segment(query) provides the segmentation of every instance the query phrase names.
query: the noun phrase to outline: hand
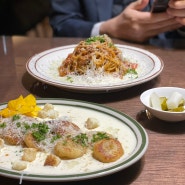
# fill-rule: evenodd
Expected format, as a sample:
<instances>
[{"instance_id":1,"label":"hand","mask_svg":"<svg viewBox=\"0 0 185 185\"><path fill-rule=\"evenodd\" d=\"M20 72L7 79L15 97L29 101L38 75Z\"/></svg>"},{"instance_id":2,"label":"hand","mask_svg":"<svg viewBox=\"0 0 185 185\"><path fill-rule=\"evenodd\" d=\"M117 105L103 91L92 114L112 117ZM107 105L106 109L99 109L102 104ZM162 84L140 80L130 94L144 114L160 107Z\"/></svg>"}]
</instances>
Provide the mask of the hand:
<instances>
[{"instance_id":1,"label":"hand","mask_svg":"<svg viewBox=\"0 0 185 185\"><path fill-rule=\"evenodd\" d=\"M170 0L169 3L169 8L167 9L167 13L172 16L176 17L175 19L181 24L185 26L185 0Z\"/></svg>"},{"instance_id":2,"label":"hand","mask_svg":"<svg viewBox=\"0 0 185 185\"><path fill-rule=\"evenodd\" d=\"M169 16L166 12L162 13L158 13L154 14L149 12L141 12L141 10L145 7L146 7L149 2L149 0L139 0L137 1L132 3L119 15L118 16L106 21L102 24L100 28L100 32L101 34L105 33L113 37L126 40L142 43L150 38L163 32L170 31L180 28L182 25L175 20L174 16L170 15Z\"/></svg>"}]
</instances>

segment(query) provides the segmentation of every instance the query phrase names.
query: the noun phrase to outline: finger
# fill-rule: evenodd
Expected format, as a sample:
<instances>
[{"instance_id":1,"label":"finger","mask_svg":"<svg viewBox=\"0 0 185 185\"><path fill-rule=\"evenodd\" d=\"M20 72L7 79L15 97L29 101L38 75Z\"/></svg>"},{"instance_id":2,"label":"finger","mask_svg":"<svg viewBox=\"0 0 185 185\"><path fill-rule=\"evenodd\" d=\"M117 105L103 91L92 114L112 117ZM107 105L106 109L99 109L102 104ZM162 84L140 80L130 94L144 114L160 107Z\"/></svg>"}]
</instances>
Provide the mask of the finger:
<instances>
[{"instance_id":1,"label":"finger","mask_svg":"<svg viewBox=\"0 0 185 185\"><path fill-rule=\"evenodd\" d=\"M174 16L170 14L167 13L167 12L164 12L160 13L151 13L151 16L150 21L153 21L151 22L156 23L164 21L169 21L174 19Z\"/></svg>"},{"instance_id":2,"label":"finger","mask_svg":"<svg viewBox=\"0 0 185 185\"><path fill-rule=\"evenodd\" d=\"M159 13L155 14L148 12L140 12L136 11L135 14L138 23L146 23L150 24L162 22L163 20L163 22L172 20L173 18L174 20L174 16L165 12L163 13Z\"/></svg>"},{"instance_id":3,"label":"finger","mask_svg":"<svg viewBox=\"0 0 185 185\"><path fill-rule=\"evenodd\" d=\"M185 26L185 18L182 18L178 17L177 16L176 21L180 23L180 24Z\"/></svg>"},{"instance_id":4,"label":"finger","mask_svg":"<svg viewBox=\"0 0 185 185\"><path fill-rule=\"evenodd\" d=\"M173 16L176 17L185 17L185 9L178 9L168 8L167 11L168 14Z\"/></svg>"},{"instance_id":5,"label":"finger","mask_svg":"<svg viewBox=\"0 0 185 185\"><path fill-rule=\"evenodd\" d=\"M170 0L169 3L169 7L171 8L180 9L184 9L185 7L185 1L183 0Z\"/></svg>"},{"instance_id":6,"label":"finger","mask_svg":"<svg viewBox=\"0 0 185 185\"><path fill-rule=\"evenodd\" d=\"M127 7L131 7L129 8L136 10L142 10L143 9L148 5L149 1L150 0L138 0L132 3Z\"/></svg>"},{"instance_id":7,"label":"finger","mask_svg":"<svg viewBox=\"0 0 185 185\"><path fill-rule=\"evenodd\" d=\"M149 30L153 30L158 29L160 33L160 30L163 30L163 28L172 28L172 30L175 28L181 27L182 25L178 23L175 19L169 19L171 20L156 22L158 23L148 24L144 26L146 27L147 25L148 29ZM167 31L169 31L168 29Z\"/></svg>"},{"instance_id":8,"label":"finger","mask_svg":"<svg viewBox=\"0 0 185 185\"><path fill-rule=\"evenodd\" d=\"M147 32L148 37L152 37L161 33L167 32L168 31L172 31L177 29L183 26L179 24L173 24L175 25L171 25L164 27L154 29Z\"/></svg>"}]
</instances>

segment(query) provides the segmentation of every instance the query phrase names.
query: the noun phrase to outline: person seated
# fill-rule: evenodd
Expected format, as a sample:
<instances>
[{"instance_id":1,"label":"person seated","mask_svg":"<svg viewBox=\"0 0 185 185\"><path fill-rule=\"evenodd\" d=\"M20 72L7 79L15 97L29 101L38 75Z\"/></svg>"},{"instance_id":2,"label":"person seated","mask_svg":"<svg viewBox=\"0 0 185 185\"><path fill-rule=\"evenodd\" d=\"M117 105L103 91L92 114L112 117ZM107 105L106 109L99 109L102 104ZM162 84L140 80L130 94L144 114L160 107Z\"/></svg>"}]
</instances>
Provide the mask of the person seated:
<instances>
[{"instance_id":1,"label":"person seated","mask_svg":"<svg viewBox=\"0 0 185 185\"><path fill-rule=\"evenodd\" d=\"M54 36L67 37L86 37L95 36L101 34L106 34L111 37L134 42L142 43L147 41L152 38L158 38L162 39L171 38L184 38L185 36L184 28L185 24L185 1L179 0L170 0L168 4L169 6L165 12L155 13L151 13L152 0L136 0L138 1L130 0L51 0L51 6L52 12L50 16L50 23L53 29Z\"/></svg>"},{"instance_id":2,"label":"person seated","mask_svg":"<svg viewBox=\"0 0 185 185\"><path fill-rule=\"evenodd\" d=\"M10 0L1 0L0 3L0 21L2 26L0 28L0 35L26 35L29 30L35 29L36 26L47 17L50 11L50 4L49 0L18 0L14 1Z\"/></svg>"}]
</instances>

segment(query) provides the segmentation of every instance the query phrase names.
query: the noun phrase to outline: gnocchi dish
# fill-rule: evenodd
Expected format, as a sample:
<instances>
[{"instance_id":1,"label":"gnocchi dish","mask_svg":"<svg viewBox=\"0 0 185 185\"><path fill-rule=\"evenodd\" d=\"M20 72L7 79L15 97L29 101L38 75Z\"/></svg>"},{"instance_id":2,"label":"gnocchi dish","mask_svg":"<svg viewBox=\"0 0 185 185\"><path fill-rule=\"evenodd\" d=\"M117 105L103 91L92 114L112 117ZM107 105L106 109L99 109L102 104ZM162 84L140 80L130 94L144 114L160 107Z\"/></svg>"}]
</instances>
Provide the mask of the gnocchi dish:
<instances>
[{"instance_id":1,"label":"gnocchi dish","mask_svg":"<svg viewBox=\"0 0 185 185\"><path fill-rule=\"evenodd\" d=\"M101 128L101 119L89 115L79 126L69 115L66 115L61 116L60 110L55 110L55 106L51 104L47 103L40 108L37 108L37 116L28 116L24 114L17 114L4 117L1 114L0 123L0 158L4 157L17 154L17 160L11 162L11 169L19 171L25 171L30 165L35 163L35 161L41 160L40 164L44 167L58 167L62 161L70 161L70 162L83 157L90 156L94 160L101 163L111 163L120 159L125 153L123 143L120 142L116 134L107 130L103 132L99 127ZM0 161L0 166L4 162Z\"/></svg>"}]
</instances>

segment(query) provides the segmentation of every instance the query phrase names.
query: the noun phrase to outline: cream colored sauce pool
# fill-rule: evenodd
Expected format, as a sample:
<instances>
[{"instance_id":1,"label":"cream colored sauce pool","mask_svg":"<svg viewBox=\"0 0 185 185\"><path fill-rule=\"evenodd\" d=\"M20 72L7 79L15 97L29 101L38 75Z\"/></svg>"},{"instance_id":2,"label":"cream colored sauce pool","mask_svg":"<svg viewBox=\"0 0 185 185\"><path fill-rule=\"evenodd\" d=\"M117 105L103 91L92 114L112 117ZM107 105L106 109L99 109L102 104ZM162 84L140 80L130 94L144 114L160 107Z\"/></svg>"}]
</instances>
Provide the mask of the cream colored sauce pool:
<instances>
[{"instance_id":1,"label":"cream colored sauce pool","mask_svg":"<svg viewBox=\"0 0 185 185\"><path fill-rule=\"evenodd\" d=\"M47 166L43 166L45 158L47 154L46 153L38 152L36 160L32 162L28 162L28 167L22 172L25 173L51 175L58 175L73 174L91 172L104 169L112 166L119 163L124 160L132 153L136 146L137 142L136 136L133 132L127 125L122 123L121 121L114 117L104 113L99 112L96 110L85 108L66 106L55 105L55 110L59 111L61 117L67 117L71 121L76 124L80 127L82 131L86 132L88 131L85 127L85 122L89 117L93 117L99 120L99 127L93 130L104 131L111 134L118 139L121 143L124 149L124 155L120 159L115 162L109 163L103 163L96 160L91 156L91 151L89 150L87 154L86 154L80 158L75 159L71 160L61 160L61 163L56 167ZM11 170L12 168L12 162L21 160L22 152L22 146L13 146L5 145L5 147L0 150L0 168L3 168Z\"/></svg>"}]
</instances>

